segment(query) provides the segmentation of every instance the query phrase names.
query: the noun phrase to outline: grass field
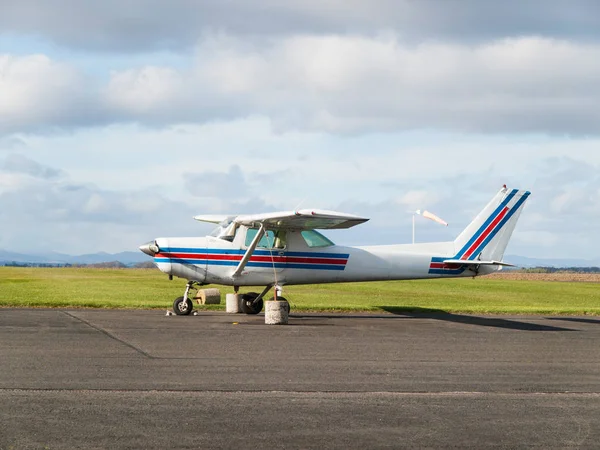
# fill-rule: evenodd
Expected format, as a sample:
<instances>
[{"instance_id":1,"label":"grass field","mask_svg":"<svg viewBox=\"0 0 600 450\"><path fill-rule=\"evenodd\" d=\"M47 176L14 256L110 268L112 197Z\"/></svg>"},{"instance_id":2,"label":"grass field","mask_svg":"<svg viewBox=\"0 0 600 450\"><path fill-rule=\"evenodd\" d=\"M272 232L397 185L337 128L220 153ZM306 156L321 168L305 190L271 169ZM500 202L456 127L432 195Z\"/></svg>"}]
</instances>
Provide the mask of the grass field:
<instances>
[{"instance_id":1,"label":"grass field","mask_svg":"<svg viewBox=\"0 0 600 450\"><path fill-rule=\"evenodd\" d=\"M600 284L591 282L554 282L530 277L526 280L488 277L473 279L438 280L293 286L286 287L284 294L291 304L294 311L357 311L380 312L438 311L472 313L600 315ZM52 269L0 267L0 307L29 307L160 308L171 308L174 298L182 295L185 284L183 280L169 281L166 276L157 270L60 268ZM224 309L224 293L232 292L232 288L221 287L223 298L221 305L199 308Z\"/></svg>"}]
</instances>

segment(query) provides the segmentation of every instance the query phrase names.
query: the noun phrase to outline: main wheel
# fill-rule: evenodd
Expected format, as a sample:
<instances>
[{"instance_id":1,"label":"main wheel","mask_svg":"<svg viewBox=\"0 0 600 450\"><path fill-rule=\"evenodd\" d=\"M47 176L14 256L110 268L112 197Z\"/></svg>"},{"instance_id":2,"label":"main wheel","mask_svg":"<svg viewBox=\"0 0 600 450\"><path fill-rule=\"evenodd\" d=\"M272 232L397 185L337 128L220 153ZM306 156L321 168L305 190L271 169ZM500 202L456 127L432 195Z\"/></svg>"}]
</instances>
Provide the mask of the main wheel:
<instances>
[{"instance_id":1,"label":"main wheel","mask_svg":"<svg viewBox=\"0 0 600 450\"><path fill-rule=\"evenodd\" d=\"M173 309L176 315L189 315L192 311L193 307L193 303L190 299L186 299L185 300L183 296L176 298L173 305Z\"/></svg>"},{"instance_id":2,"label":"main wheel","mask_svg":"<svg viewBox=\"0 0 600 450\"><path fill-rule=\"evenodd\" d=\"M253 315L260 313L263 308L263 300L261 299L257 302L254 300L260 295L256 293L246 293L248 294L243 294L240 303L240 308L243 313Z\"/></svg>"},{"instance_id":3,"label":"main wheel","mask_svg":"<svg viewBox=\"0 0 600 450\"><path fill-rule=\"evenodd\" d=\"M277 299L277 301L282 301L286 302L287 306L287 310L288 316L291 308L290 307L289 301L285 298L281 296L278 296ZM271 301L275 301L275 298L273 297L269 300Z\"/></svg>"}]
</instances>

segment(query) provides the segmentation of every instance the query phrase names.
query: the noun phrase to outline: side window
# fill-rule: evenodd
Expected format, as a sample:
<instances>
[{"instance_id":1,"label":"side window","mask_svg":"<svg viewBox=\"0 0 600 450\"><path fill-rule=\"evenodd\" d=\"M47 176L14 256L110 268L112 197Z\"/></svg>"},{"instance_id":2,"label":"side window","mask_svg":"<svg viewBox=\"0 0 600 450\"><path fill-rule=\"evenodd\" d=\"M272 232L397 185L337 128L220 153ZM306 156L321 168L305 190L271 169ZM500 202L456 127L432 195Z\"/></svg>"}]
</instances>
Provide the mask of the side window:
<instances>
[{"instance_id":1,"label":"side window","mask_svg":"<svg viewBox=\"0 0 600 450\"><path fill-rule=\"evenodd\" d=\"M308 247L312 248L319 247L327 247L335 245L333 242L320 233L314 230L306 230L301 232L301 234L306 243Z\"/></svg>"},{"instance_id":2,"label":"side window","mask_svg":"<svg viewBox=\"0 0 600 450\"><path fill-rule=\"evenodd\" d=\"M282 230L278 230L275 232L269 229L263 236L260 240L258 244L258 248L265 248L269 249L274 248L281 249L285 248L286 244L286 233ZM247 230L245 242L246 247L250 246L255 237L259 229L253 228Z\"/></svg>"}]
</instances>

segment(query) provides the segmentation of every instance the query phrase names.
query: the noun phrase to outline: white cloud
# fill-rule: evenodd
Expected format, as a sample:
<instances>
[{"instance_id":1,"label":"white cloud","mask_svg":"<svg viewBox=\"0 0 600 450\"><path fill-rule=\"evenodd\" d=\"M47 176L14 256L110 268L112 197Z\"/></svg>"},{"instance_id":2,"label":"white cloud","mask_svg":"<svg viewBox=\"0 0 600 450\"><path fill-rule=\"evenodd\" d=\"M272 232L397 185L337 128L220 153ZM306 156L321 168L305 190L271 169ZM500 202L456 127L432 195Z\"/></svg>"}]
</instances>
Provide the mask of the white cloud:
<instances>
[{"instance_id":1,"label":"white cloud","mask_svg":"<svg viewBox=\"0 0 600 450\"><path fill-rule=\"evenodd\" d=\"M175 70L168 68L151 66L140 69L132 69L120 72L112 72L105 96L109 106L134 117L138 114L142 115L165 109L171 109L170 103L182 101L178 97L184 88L180 76Z\"/></svg>"},{"instance_id":2,"label":"white cloud","mask_svg":"<svg viewBox=\"0 0 600 450\"><path fill-rule=\"evenodd\" d=\"M38 178L57 178L62 176L62 170L42 165L21 154L16 154L14 153L9 155L2 161L0 161L0 168L6 172L11 173L15 173L26 174Z\"/></svg>"},{"instance_id":3,"label":"white cloud","mask_svg":"<svg viewBox=\"0 0 600 450\"><path fill-rule=\"evenodd\" d=\"M194 196L202 198L215 198L224 199L233 197L242 198L246 198L251 197L250 188L246 181L246 177L238 165L232 165L227 172L220 172L208 171L197 173L185 173L184 176L186 189Z\"/></svg>"},{"instance_id":4,"label":"white cloud","mask_svg":"<svg viewBox=\"0 0 600 450\"><path fill-rule=\"evenodd\" d=\"M434 204L438 202L440 198L439 194L435 192L424 190L410 190L397 199L397 203L411 210L423 209L426 205Z\"/></svg>"},{"instance_id":5,"label":"white cloud","mask_svg":"<svg viewBox=\"0 0 600 450\"><path fill-rule=\"evenodd\" d=\"M454 44L428 43L415 46L404 45L393 33L376 37L352 36L299 36L278 40L260 48L248 48L247 44L226 39L221 46L212 41L198 50L202 56L189 83L190 91L198 93L193 80L205 80L207 67L213 87L241 110L268 115L281 128L305 128L333 132L389 131L395 129L428 128L499 132L598 133L600 93L597 81L600 71L600 47L534 37L509 39L473 46Z\"/></svg>"},{"instance_id":6,"label":"white cloud","mask_svg":"<svg viewBox=\"0 0 600 450\"><path fill-rule=\"evenodd\" d=\"M82 210L86 213L95 214L102 213L106 213L110 211L110 206L108 202L101 195L97 193L92 193L87 199L83 205Z\"/></svg>"},{"instance_id":7,"label":"white cloud","mask_svg":"<svg viewBox=\"0 0 600 450\"><path fill-rule=\"evenodd\" d=\"M452 240L485 204L499 187L499 169L484 171L474 168L457 175L454 168L429 175L421 171L419 178L405 179L384 171L362 179L355 178L348 182L331 181L320 174L337 172L335 153L309 152L308 159L288 161L292 170L272 173L265 162L276 160L282 137L278 135L271 147L266 147L258 161L253 154L232 153L220 156L223 170L202 169L202 157L194 165L184 154L176 155L180 165L162 166L160 179L149 177L144 185L141 175L149 169L142 165L136 173L133 162L118 175L139 173L140 177L133 177L129 186L122 185L117 188L100 171L95 179L90 170L72 169L62 171L60 177L33 176L26 172L9 172L0 168L0 220L3 224L2 247L10 243L10 250L57 250L73 253L130 249L156 236L202 235L211 231L191 219L192 215L204 213L256 213L293 208L305 197L304 206L329 208L371 217L371 221L357 229L330 233L335 242L353 244L401 243L410 241L411 221L407 209L427 208L450 222L448 229L426 221L418 222L418 241ZM598 253L597 225L600 221L600 179L597 175L600 164L588 161L591 171L578 171L585 153L576 158L545 158L542 151L531 155L531 160L519 167L511 186L525 188L533 186L533 195L523 214L510 252L527 256L550 257L584 257L593 259ZM445 166L444 150L429 151L429 164L437 168ZM407 153L379 154L380 167L385 167L392 155L400 168ZM53 169L28 157L28 167L38 167L43 171ZM185 191L190 181L197 183L197 197ZM565 198L560 209L552 210L552 205L561 197ZM489 161L492 153L478 155L480 159ZM98 152L90 155L90 164L95 164ZM311 169L316 161L321 169L316 174ZM563 152L574 153L572 142ZM239 167L230 165L230 158L239 161ZM30 151L37 149L35 143L29 142ZM175 195L163 187L175 188ZM406 170L420 171L413 165ZM190 165L198 168L189 173ZM125 143L136 139L131 135Z\"/></svg>"},{"instance_id":8,"label":"white cloud","mask_svg":"<svg viewBox=\"0 0 600 450\"><path fill-rule=\"evenodd\" d=\"M564 192L554 198L551 203L551 212L555 214L559 214L564 212L564 211L568 206L572 196L572 194L568 192Z\"/></svg>"},{"instance_id":9,"label":"white cloud","mask_svg":"<svg viewBox=\"0 0 600 450\"><path fill-rule=\"evenodd\" d=\"M25 57L3 56L0 63L3 73L0 94L9 100L0 105L4 132L22 129L42 129L47 126L87 126L107 123L134 122L165 126L183 123L199 123L258 115L268 117L277 130L312 130L333 133L359 133L432 128L471 132L573 134L600 134L600 44L587 44L534 37L510 38L477 45L425 43L414 46L403 43L395 34L388 33L373 37L354 35L302 35L256 43L221 34L206 37L199 45L189 69L154 65L111 72L107 86L99 88L69 66L39 55Z\"/></svg>"},{"instance_id":10,"label":"white cloud","mask_svg":"<svg viewBox=\"0 0 600 450\"><path fill-rule=\"evenodd\" d=\"M259 36L280 37L290 34L307 34L370 33L374 30L394 30L410 43L426 40L461 41L475 42L510 35L552 35L564 37L596 38L600 23L600 12L598 3L592 0L529 0L525 3L517 0L490 3L477 0L448 1L444 0L372 0L368 2L357 0L288 0L284 2L273 0L229 0L225 2L195 2L187 0L130 0L125 3L118 0L105 0L101 2L82 2L74 0L20 0L9 5L0 16L0 29L19 34L43 35L65 47L90 50L101 50L126 53L168 48L183 48L192 46L198 38L211 30L221 30L248 38Z\"/></svg>"},{"instance_id":11,"label":"white cloud","mask_svg":"<svg viewBox=\"0 0 600 450\"><path fill-rule=\"evenodd\" d=\"M68 64L54 61L45 55L15 56L7 54L0 55L0 134L14 131L65 125L71 126L80 124L95 114L98 105L93 103L88 90L94 86L86 86L84 76Z\"/></svg>"},{"instance_id":12,"label":"white cloud","mask_svg":"<svg viewBox=\"0 0 600 450\"><path fill-rule=\"evenodd\" d=\"M547 255L552 256L552 250L554 247L554 250L559 243L560 237L556 233L541 231L516 231L514 237L515 241L520 242L535 247L543 247L551 251L550 253L546 253Z\"/></svg>"}]
</instances>

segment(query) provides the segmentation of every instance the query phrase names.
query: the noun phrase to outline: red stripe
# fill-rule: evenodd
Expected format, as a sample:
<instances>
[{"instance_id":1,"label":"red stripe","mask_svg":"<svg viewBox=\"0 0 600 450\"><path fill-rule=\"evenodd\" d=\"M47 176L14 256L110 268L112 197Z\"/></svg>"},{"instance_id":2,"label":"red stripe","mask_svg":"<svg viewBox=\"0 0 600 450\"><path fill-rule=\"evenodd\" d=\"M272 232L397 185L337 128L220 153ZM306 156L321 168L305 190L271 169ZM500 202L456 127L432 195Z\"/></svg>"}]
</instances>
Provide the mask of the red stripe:
<instances>
[{"instance_id":1,"label":"red stripe","mask_svg":"<svg viewBox=\"0 0 600 450\"><path fill-rule=\"evenodd\" d=\"M165 253L160 256L170 258L191 259L214 260L222 260L239 261L242 259L242 255L218 255L212 254L190 253Z\"/></svg>"},{"instance_id":2,"label":"red stripe","mask_svg":"<svg viewBox=\"0 0 600 450\"><path fill-rule=\"evenodd\" d=\"M457 269L461 267L461 265L459 264L452 264L440 263L432 262L430 266L430 269Z\"/></svg>"},{"instance_id":3,"label":"red stripe","mask_svg":"<svg viewBox=\"0 0 600 450\"><path fill-rule=\"evenodd\" d=\"M300 263L307 264L327 264L344 265L347 263L347 259L320 258L302 257L278 257L274 256L273 259L276 262ZM252 256L250 261L263 262L271 262L272 260L270 256Z\"/></svg>"},{"instance_id":4,"label":"red stripe","mask_svg":"<svg viewBox=\"0 0 600 450\"><path fill-rule=\"evenodd\" d=\"M323 264L346 265L348 260L347 259L331 258L294 257L278 256L253 256L250 258L250 262L260 262L291 263L314 264ZM171 253L165 252L163 253L157 253L154 257L160 257L186 259L212 260L241 261L243 255L229 255L190 253Z\"/></svg>"},{"instance_id":5,"label":"red stripe","mask_svg":"<svg viewBox=\"0 0 600 450\"><path fill-rule=\"evenodd\" d=\"M461 259L468 259L473 253L489 235L494 229L502 220L505 217L509 210L506 206L494 221L493 221L483 233L475 242L463 256Z\"/></svg>"}]
</instances>

